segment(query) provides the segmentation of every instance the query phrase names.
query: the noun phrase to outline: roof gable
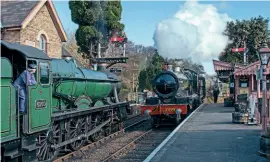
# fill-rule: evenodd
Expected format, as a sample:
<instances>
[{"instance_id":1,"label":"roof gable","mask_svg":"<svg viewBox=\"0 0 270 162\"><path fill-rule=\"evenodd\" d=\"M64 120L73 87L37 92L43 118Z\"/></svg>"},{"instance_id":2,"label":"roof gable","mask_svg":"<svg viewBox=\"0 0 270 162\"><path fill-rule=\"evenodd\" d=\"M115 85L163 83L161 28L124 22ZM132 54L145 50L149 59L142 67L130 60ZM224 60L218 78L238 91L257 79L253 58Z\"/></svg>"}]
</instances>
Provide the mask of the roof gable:
<instances>
[{"instance_id":1,"label":"roof gable","mask_svg":"<svg viewBox=\"0 0 270 162\"><path fill-rule=\"evenodd\" d=\"M43 5L47 5L48 9L49 12L57 30L62 42L66 42L67 41L67 37L63 27L57 13L51 0L47 0L47 1L42 0L40 1L7 1L1 2L1 18L2 28L14 28L18 27L22 29L26 27L28 24L34 17L37 13L43 6Z\"/></svg>"}]
</instances>

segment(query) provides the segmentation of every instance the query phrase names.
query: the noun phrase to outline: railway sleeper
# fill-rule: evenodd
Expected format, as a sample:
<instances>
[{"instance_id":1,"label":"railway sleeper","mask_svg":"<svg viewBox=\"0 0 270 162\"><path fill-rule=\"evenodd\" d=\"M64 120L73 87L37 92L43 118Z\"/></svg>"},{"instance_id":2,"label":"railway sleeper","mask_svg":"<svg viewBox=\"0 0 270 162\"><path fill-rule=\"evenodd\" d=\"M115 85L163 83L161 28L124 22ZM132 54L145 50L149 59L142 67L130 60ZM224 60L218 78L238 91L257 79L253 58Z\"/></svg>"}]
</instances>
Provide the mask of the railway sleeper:
<instances>
[{"instance_id":1,"label":"railway sleeper","mask_svg":"<svg viewBox=\"0 0 270 162\"><path fill-rule=\"evenodd\" d=\"M137 149L136 152L134 148L133 150L130 150L126 155L127 157L131 157L129 156L134 157L136 154L136 156L141 155L145 156L143 155L149 155L149 151L151 150L146 150ZM152 150L154 149L150 149Z\"/></svg>"},{"instance_id":2,"label":"railway sleeper","mask_svg":"<svg viewBox=\"0 0 270 162\"><path fill-rule=\"evenodd\" d=\"M144 154L127 154L126 156L120 157L121 159L136 160L141 160L141 161L146 158L149 154L149 152L148 152Z\"/></svg>"}]
</instances>

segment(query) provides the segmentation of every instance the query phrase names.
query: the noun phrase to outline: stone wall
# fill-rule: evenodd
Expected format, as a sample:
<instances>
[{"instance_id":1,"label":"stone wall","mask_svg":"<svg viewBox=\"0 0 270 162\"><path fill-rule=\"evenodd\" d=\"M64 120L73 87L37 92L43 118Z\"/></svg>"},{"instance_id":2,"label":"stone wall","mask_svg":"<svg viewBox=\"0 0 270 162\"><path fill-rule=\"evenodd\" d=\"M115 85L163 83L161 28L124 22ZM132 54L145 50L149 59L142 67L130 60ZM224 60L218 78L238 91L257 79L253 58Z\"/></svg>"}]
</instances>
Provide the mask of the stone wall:
<instances>
[{"instance_id":1,"label":"stone wall","mask_svg":"<svg viewBox=\"0 0 270 162\"><path fill-rule=\"evenodd\" d=\"M1 31L1 40L3 40L14 43L16 42L19 43L20 41L20 30L14 30L12 31Z\"/></svg>"},{"instance_id":2,"label":"stone wall","mask_svg":"<svg viewBox=\"0 0 270 162\"><path fill-rule=\"evenodd\" d=\"M44 34L47 40L47 53L49 57L57 58L61 58L62 54L62 43L55 26L53 21L48 10L47 5L44 5L25 28L21 30L21 36L20 38L21 44L25 44L29 45L34 46L39 49L39 38L41 34Z\"/></svg>"}]
</instances>

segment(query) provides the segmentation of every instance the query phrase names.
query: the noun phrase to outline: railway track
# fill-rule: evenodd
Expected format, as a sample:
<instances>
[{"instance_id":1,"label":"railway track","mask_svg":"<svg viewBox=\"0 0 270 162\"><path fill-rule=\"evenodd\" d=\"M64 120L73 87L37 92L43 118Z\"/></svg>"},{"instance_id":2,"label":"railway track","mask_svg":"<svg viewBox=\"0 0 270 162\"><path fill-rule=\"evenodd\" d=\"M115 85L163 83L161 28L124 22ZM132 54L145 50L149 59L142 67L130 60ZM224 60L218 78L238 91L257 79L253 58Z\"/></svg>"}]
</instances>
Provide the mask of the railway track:
<instances>
[{"instance_id":1,"label":"railway track","mask_svg":"<svg viewBox=\"0 0 270 162\"><path fill-rule=\"evenodd\" d=\"M166 128L150 129L143 134L132 141L130 142L122 148L104 160L102 161L105 162L142 162L168 135L173 131L174 127L168 128L169 127Z\"/></svg>"},{"instance_id":2,"label":"railway track","mask_svg":"<svg viewBox=\"0 0 270 162\"><path fill-rule=\"evenodd\" d=\"M76 158L75 159L81 156L85 156L83 152L88 150L91 149L95 149L100 146L106 142L110 141L120 136L124 136L124 134L134 127L135 127L141 124L149 119L149 117L143 117L139 115L136 116L133 116L124 121L124 126L125 128L106 137L105 137L98 141L87 145L83 147L76 151L72 152L60 157L53 162L56 162L73 161L72 158Z\"/></svg>"}]
</instances>

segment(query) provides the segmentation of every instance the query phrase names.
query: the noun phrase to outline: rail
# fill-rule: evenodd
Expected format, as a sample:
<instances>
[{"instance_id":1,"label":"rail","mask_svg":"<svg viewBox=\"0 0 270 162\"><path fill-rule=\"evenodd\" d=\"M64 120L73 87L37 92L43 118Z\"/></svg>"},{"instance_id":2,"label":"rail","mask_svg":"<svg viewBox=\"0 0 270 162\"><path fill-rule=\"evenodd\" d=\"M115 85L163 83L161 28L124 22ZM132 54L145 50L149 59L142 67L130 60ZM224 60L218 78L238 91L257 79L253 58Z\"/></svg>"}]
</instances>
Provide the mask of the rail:
<instances>
[{"instance_id":1,"label":"rail","mask_svg":"<svg viewBox=\"0 0 270 162\"><path fill-rule=\"evenodd\" d=\"M71 158L75 153L84 151L94 147L109 140L110 139L114 138L124 133L125 133L125 131L145 121L150 118L148 117L145 118L128 126L123 129L112 134L99 140L99 141L89 144L83 147L76 151L70 153L58 158L59 159L57 159L52 162L62 162Z\"/></svg>"},{"instance_id":2,"label":"rail","mask_svg":"<svg viewBox=\"0 0 270 162\"><path fill-rule=\"evenodd\" d=\"M148 134L154 130L152 129L149 130L143 134L138 137L134 140L129 143L119 150L113 154L109 156L109 157L102 161L103 162L108 162L108 161L113 159L114 158L118 157L122 152L132 146L133 146L144 137Z\"/></svg>"}]
</instances>

